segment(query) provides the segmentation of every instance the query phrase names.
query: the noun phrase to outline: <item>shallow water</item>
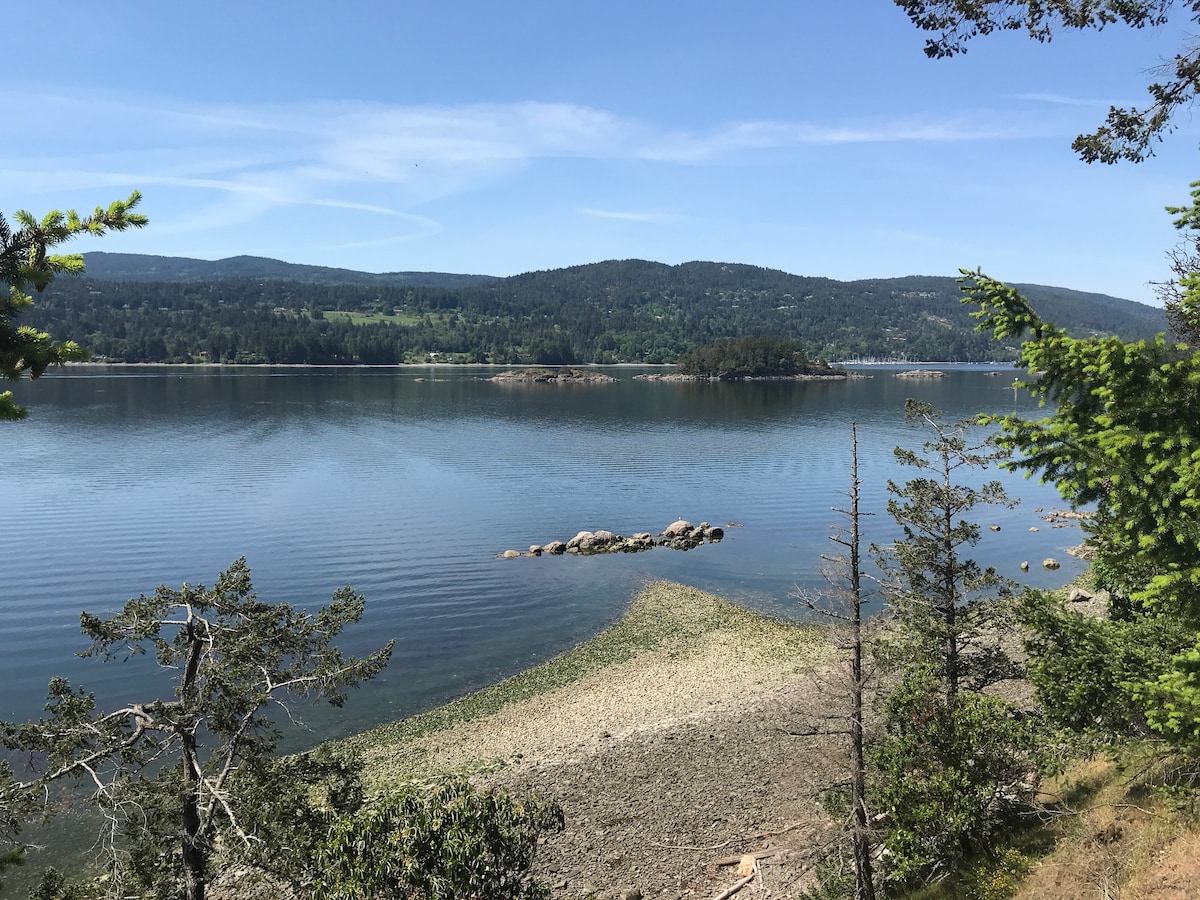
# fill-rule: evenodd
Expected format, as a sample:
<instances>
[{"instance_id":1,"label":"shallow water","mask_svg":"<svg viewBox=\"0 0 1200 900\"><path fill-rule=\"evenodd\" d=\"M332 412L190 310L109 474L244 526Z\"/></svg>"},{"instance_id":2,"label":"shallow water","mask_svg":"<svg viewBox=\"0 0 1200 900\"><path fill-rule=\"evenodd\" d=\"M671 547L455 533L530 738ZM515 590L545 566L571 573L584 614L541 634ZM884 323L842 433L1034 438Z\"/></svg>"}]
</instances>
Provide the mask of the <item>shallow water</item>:
<instances>
[{"instance_id":1,"label":"shallow water","mask_svg":"<svg viewBox=\"0 0 1200 900\"><path fill-rule=\"evenodd\" d=\"M145 690L146 660L104 664L72 657L85 646L77 628L79 610L103 613L160 584L209 583L240 554L248 556L260 598L316 607L346 583L367 596L367 617L342 642L353 653L396 639L395 659L381 678L354 695L343 711L308 713L314 736L338 736L424 709L546 659L593 634L616 618L640 584L659 577L692 584L760 610L796 616L795 589L820 589L819 567L848 484L850 422L859 426L866 540L885 543L897 534L886 514L887 480L912 476L892 459L894 445L919 446L927 435L903 422L903 399L917 395L957 418L981 411L1037 410L1023 394L1014 394L1012 370L960 368L937 380L897 379L893 370L871 369L868 378L839 382L683 384L634 381L632 369L616 369L616 384L559 386L492 384L482 369L193 369L117 367L62 372L15 386L31 417L2 429L11 469L5 493L8 546L0 599L0 719L36 717L50 676L63 673L110 699ZM1016 510L981 509L977 519L1003 530L984 533L975 558L1011 577L1042 587L1063 584L1084 567L1064 550L1079 541L1078 529L1053 530L1032 509L1064 506L1052 488L992 470L1023 503ZM725 541L683 553L661 549L632 555L498 560L496 554L602 527L621 533L661 530L676 518L730 524ZM1048 555L1064 563L1057 573L1040 569Z\"/></svg>"}]
</instances>

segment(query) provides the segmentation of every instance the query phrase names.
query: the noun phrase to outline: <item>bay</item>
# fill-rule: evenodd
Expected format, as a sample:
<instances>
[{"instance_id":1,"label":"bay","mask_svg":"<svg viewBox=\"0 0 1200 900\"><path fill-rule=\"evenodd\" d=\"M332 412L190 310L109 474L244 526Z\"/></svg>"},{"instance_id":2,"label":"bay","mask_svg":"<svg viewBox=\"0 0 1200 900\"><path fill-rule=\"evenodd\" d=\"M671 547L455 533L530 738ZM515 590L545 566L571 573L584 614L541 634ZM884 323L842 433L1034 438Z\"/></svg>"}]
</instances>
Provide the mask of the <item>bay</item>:
<instances>
[{"instance_id":1,"label":"bay","mask_svg":"<svg viewBox=\"0 0 1200 900\"><path fill-rule=\"evenodd\" d=\"M894 445L918 447L929 435L903 421L905 397L925 399L954 419L987 410L1040 414L1029 398L1011 388L1016 372L998 367L943 367L944 379L900 379L892 369L873 367L852 381L685 384L633 380L636 369L617 368L613 385L493 384L488 368L319 369L86 367L14 385L31 417L0 429L9 469L4 490L5 564L0 590L0 718L21 720L39 715L48 678L61 674L96 691L101 700L145 699L153 664L145 659L105 663L74 658L86 645L78 630L79 610L105 614L160 584L211 583L236 557L247 556L260 598L316 608L344 583L367 595L367 615L341 642L348 652L365 653L395 638L394 661L378 680L358 691L343 710L303 710L308 729L295 742L339 736L414 713L543 661L592 635L617 617L641 584L661 578L685 582L775 615L800 616L795 590L820 590L819 568L848 485L850 422L859 424L866 540L884 543L898 534L886 513L887 482L913 476L891 456ZM1052 529L1034 509L1064 508L1053 487L992 470L1022 502L1016 509L982 508L976 518L987 527L974 557L1008 576L1038 587L1057 587L1084 569L1065 549L1081 540L1077 528ZM684 553L662 549L629 555L498 559L498 553L602 528L622 533L661 530L677 518L727 525L725 540ZM1040 562L1051 555L1064 564L1058 572L1043 571Z\"/></svg>"}]
</instances>

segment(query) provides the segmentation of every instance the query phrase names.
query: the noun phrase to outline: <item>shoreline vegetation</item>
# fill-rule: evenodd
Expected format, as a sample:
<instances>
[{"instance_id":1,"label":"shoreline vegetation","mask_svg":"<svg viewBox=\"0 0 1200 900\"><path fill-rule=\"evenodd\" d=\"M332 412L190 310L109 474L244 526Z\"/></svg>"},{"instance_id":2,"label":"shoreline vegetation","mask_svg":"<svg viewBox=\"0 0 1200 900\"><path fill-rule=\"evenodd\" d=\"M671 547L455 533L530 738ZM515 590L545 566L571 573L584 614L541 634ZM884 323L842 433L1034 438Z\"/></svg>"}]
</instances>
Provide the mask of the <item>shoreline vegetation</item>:
<instances>
[{"instance_id":1,"label":"shoreline vegetation","mask_svg":"<svg viewBox=\"0 0 1200 900\"><path fill-rule=\"evenodd\" d=\"M484 370L498 372L532 370L536 371L570 369L600 372L625 369L675 369L676 365L668 363L584 363L575 365L522 367L507 363L485 362L409 362L389 364L351 363L314 364L304 363L171 362L130 362L92 359L88 361L72 361L61 367L60 372L80 368L122 368L145 369L169 368L205 369L238 368L262 370L279 368L296 369L382 369L409 370L421 369ZM832 366L848 365L857 368L874 368L887 369L902 366L950 366L977 369L1015 368L1013 361L983 362L963 362L950 360L932 361L915 361L896 359L871 361L855 359L833 362ZM855 372L846 372L848 376L855 377Z\"/></svg>"},{"instance_id":2,"label":"shoreline vegetation","mask_svg":"<svg viewBox=\"0 0 1200 900\"><path fill-rule=\"evenodd\" d=\"M541 837L532 875L549 889L549 900L634 900L653 897L700 899L731 896L740 884L749 895L791 899L816 886L816 868L842 828L819 803L819 788L844 778L845 739L838 734L842 683L834 634L827 625L779 620L683 584L660 581L647 584L614 623L596 636L544 664L419 715L329 743L361 754L363 784L378 797L407 784L430 784L443 774L466 775L481 790L497 788L559 802L565 814L565 829ZM1137 798L1119 762L1093 757L1074 763L1046 788L1094 797L1094 809L1077 811L1079 823L1040 828L1038 857L1015 895L1018 900L1093 897L1093 875L1116 868L1136 895L1182 899L1195 884L1200 836L1144 797ZM254 886L233 869L213 884L213 898L282 896L275 886ZM1067 605L1087 615L1104 615L1102 602ZM754 860L753 879L737 873L748 857ZM1095 834L1117 834L1100 843ZM1056 592L1066 601L1069 584ZM927 897L959 896L935 891Z\"/></svg>"},{"instance_id":3,"label":"shoreline vegetation","mask_svg":"<svg viewBox=\"0 0 1200 900\"><path fill-rule=\"evenodd\" d=\"M778 381L796 381L841 380L854 377L865 377L826 366L823 370L784 374L687 373L678 371L659 373L644 373L633 375L634 380L680 382ZM597 368L583 368L571 366L507 369L491 377L489 381L505 384L517 383L572 384L592 384L611 383L618 380Z\"/></svg>"},{"instance_id":4,"label":"shoreline vegetation","mask_svg":"<svg viewBox=\"0 0 1200 900\"><path fill-rule=\"evenodd\" d=\"M586 369L571 366L545 367L514 369L506 369L487 380L498 383L554 383L558 384L573 383L610 383L616 381L614 377L596 369Z\"/></svg>"}]
</instances>

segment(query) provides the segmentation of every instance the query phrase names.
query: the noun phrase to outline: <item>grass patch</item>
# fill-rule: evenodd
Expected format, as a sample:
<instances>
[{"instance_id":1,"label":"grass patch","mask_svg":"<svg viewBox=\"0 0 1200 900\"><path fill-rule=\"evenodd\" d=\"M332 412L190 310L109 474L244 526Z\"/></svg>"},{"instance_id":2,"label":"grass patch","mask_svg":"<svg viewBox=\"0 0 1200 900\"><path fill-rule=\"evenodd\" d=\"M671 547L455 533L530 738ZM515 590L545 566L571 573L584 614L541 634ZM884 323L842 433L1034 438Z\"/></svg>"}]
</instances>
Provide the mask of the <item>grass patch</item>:
<instances>
[{"instance_id":1,"label":"grass patch","mask_svg":"<svg viewBox=\"0 0 1200 900\"><path fill-rule=\"evenodd\" d=\"M1200 832L1196 818L1180 807L1171 788L1178 778L1178 760L1166 754L1154 743L1130 742L1110 754L1077 760L1060 776L1045 783L1041 800L1046 805L1041 824L1013 837L1029 859L1029 874L1004 895L1024 900L1089 900L1096 897L1175 898L1200 896ZM1189 786L1184 793L1194 798L1195 786Z\"/></svg>"}]
</instances>

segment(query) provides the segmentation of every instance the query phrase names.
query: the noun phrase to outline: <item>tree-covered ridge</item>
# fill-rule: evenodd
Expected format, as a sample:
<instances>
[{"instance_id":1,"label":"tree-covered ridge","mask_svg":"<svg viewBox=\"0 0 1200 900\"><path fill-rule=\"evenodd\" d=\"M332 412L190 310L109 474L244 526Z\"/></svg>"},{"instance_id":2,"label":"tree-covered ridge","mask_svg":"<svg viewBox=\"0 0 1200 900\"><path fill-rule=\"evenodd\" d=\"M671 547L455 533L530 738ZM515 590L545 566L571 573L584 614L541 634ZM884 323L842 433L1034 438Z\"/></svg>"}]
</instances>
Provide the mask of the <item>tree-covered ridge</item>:
<instances>
[{"instance_id":1,"label":"tree-covered ridge","mask_svg":"<svg viewBox=\"0 0 1200 900\"><path fill-rule=\"evenodd\" d=\"M764 336L797 341L809 359L896 358L911 360L993 361L1015 359L1018 345L992 342L977 332L959 302L954 279L916 276L848 282L801 276L753 266L698 262L672 266L635 259L536 272L459 288L418 285L302 282L264 275L232 279L165 282L100 280L90 269L87 278L58 280L42 297L29 322L112 361L387 365L435 360L516 364L671 363L684 353L720 340ZM1147 337L1166 328L1162 311L1139 304L1061 289L1029 287L1026 292L1074 334L1115 333L1126 339Z\"/></svg>"},{"instance_id":2,"label":"tree-covered ridge","mask_svg":"<svg viewBox=\"0 0 1200 900\"><path fill-rule=\"evenodd\" d=\"M85 255L89 273L100 280L186 282L247 278L270 278L310 283L380 285L418 285L440 287L464 287L495 280L494 276L432 272L402 272L374 273L345 269L290 263L269 258L245 255L210 261L191 258L105 252L92 252Z\"/></svg>"}]
</instances>

